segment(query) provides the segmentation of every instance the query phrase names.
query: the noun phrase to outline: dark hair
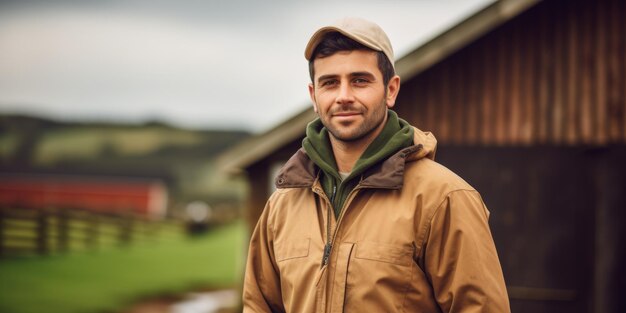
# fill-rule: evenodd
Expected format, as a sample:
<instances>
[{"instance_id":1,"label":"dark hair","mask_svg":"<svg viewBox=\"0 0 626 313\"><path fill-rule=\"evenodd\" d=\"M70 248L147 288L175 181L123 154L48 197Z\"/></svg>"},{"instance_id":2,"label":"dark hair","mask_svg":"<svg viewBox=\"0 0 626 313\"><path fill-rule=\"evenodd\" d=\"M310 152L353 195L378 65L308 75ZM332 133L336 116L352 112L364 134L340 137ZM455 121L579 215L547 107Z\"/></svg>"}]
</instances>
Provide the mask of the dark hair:
<instances>
[{"instance_id":1,"label":"dark hair","mask_svg":"<svg viewBox=\"0 0 626 313\"><path fill-rule=\"evenodd\" d=\"M390 61L383 52L374 50L338 32L331 32L324 35L324 36L313 52L309 62L309 71L311 80L314 84L314 70L313 63L316 58L322 58L330 56L338 52L343 51L363 50L376 52L377 54L378 67L382 74L384 86L386 87L391 79L395 74L394 68Z\"/></svg>"}]
</instances>

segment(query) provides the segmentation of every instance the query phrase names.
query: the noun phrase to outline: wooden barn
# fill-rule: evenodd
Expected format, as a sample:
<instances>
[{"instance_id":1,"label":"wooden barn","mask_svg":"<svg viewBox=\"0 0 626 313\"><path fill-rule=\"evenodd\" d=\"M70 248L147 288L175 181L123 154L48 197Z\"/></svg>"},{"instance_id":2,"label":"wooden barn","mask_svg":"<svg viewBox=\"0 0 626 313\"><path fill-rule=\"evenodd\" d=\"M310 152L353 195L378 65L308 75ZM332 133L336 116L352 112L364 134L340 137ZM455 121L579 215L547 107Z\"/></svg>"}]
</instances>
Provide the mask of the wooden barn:
<instances>
[{"instance_id":1,"label":"wooden barn","mask_svg":"<svg viewBox=\"0 0 626 313\"><path fill-rule=\"evenodd\" d=\"M395 109L399 115L420 129L432 131L439 141L437 160L459 174L480 191L492 213L490 221L506 279L513 312L619 312L626 282L623 266L626 261L626 212L626 3L621 0L502 0L497 1L398 60L395 66L403 82ZM310 107L301 113L271 130L237 146L222 156L221 165L228 170L243 170L250 180L249 221L255 223L272 188L273 176L282 163L299 148L306 124L316 117Z\"/></svg>"},{"instance_id":2,"label":"wooden barn","mask_svg":"<svg viewBox=\"0 0 626 313\"><path fill-rule=\"evenodd\" d=\"M166 215L168 200L168 189L163 181L155 178L113 177L88 175L49 174L1 173L0 178L0 207L13 208L44 209L55 208L87 210L91 212L125 214L151 219L163 219Z\"/></svg>"}]
</instances>

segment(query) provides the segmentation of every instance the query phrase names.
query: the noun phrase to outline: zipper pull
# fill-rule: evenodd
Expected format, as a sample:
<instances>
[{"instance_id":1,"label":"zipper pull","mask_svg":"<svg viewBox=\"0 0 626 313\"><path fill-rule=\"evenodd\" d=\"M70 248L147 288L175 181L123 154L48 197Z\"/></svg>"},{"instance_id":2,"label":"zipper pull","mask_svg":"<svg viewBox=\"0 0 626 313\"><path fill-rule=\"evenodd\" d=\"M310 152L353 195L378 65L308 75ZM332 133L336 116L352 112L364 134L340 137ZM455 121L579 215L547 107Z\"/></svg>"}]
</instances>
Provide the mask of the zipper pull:
<instances>
[{"instance_id":1,"label":"zipper pull","mask_svg":"<svg viewBox=\"0 0 626 313\"><path fill-rule=\"evenodd\" d=\"M336 184L333 184L333 189L332 194L330 200L333 207L334 207L335 204L334 203L336 192L336 188L337 190Z\"/></svg>"},{"instance_id":2,"label":"zipper pull","mask_svg":"<svg viewBox=\"0 0 626 313\"><path fill-rule=\"evenodd\" d=\"M322 267L323 267L328 264L328 262L330 254L332 247L333 246L329 243L327 243L324 248L324 252L322 262Z\"/></svg>"}]
</instances>

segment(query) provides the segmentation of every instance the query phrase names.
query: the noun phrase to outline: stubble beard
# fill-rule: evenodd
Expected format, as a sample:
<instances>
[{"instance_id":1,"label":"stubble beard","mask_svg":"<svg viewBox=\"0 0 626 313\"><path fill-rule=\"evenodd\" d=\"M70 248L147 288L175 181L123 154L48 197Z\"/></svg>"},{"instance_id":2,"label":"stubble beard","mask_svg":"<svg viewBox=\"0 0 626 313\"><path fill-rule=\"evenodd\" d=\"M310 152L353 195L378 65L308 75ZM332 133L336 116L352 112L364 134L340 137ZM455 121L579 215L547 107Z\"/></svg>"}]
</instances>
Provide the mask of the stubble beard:
<instances>
[{"instance_id":1,"label":"stubble beard","mask_svg":"<svg viewBox=\"0 0 626 313\"><path fill-rule=\"evenodd\" d=\"M366 137L376 130L383 122L387 113L385 102L385 100L383 100L380 105L374 110L369 118L365 118L364 121L353 130L343 131L340 127L336 127L326 120L321 118L322 122L329 132L335 139L345 142L354 142L362 139ZM343 108L341 111L355 111Z\"/></svg>"}]
</instances>

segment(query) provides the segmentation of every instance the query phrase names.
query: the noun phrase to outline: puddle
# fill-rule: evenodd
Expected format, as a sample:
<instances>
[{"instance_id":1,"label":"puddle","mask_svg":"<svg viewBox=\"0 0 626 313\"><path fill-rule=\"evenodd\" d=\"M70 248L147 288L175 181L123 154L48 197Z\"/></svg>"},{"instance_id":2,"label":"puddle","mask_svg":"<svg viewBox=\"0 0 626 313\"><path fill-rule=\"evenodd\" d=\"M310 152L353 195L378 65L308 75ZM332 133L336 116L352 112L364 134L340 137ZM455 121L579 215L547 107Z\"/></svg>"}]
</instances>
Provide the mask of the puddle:
<instances>
[{"instance_id":1,"label":"puddle","mask_svg":"<svg viewBox=\"0 0 626 313\"><path fill-rule=\"evenodd\" d=\"M233 309L238 306L240 299L239 293L234 290L221 290L219 291L203 292L191 293L187 295L185 299L175 303L171 306L170 311L172 313L215 313L222 312L226 309Z\"/></svg>"}]
</instances>

